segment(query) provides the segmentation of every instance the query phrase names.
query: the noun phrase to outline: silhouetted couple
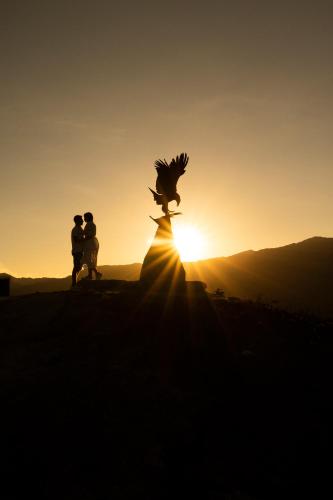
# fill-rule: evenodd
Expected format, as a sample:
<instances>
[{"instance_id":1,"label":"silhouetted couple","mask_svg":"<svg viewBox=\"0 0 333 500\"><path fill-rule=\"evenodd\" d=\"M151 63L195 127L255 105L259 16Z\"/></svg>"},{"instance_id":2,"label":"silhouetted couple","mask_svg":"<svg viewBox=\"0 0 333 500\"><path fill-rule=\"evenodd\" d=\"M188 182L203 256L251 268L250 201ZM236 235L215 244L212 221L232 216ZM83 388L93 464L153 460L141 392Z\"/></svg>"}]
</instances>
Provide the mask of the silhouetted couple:
<instances>
[{"instance_id":1,"label":"silhouetted couple","mask_svg":"<svg viewBox=\"0 0 333 500\"><path fill-rule=\"evenodd\" d=\"M76 215L74 218L75 225L71 232L73 264L72 279L72 286L77 285L77 279L83 265L86 265L88 269L88 275L85 279L92 280L94 272L97 280L101 279L102 275L101 273L97 271L97 259L99 247L99 243L96 237L96 226L93 221L93 214L89 212L84 214L85 227L82 229L83 220L81 215Z\"/></svg>"}]
</instances>

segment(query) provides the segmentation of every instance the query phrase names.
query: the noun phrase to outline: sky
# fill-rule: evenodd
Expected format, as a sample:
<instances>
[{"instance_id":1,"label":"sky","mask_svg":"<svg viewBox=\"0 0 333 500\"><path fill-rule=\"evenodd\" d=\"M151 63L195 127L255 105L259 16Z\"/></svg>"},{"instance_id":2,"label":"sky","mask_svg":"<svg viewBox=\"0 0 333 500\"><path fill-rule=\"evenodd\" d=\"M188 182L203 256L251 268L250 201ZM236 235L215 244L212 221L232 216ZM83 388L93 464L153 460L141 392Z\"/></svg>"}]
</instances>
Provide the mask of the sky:
<instances>
[{"instance_id":1,"label":"sky","mask_svg":"<svg viewBox=\"0 0 333 500\"><path fill-rule=\"evenodd\" d=\"M162 215L147 188L155 185L154 161L159 158L169 159L185 150L190 158L186 173L178 183L183 215L175 219L174 225L195 226L205 241L203 258L229 255L245 250L280 246L315 236L332 236L333 146L332 136L333 72L333 6L331 2L287 1L158 1L19 1L3 1L0 19L0 47L1 67L0 90L0 207L1 211L0 270L18 276L64 276L71 272L72 262L70 240L73 215L91 211L94 215L100 247L99 264L124 264L142 261L156 226L149 217Z\"/></svg>"}]
</instances>

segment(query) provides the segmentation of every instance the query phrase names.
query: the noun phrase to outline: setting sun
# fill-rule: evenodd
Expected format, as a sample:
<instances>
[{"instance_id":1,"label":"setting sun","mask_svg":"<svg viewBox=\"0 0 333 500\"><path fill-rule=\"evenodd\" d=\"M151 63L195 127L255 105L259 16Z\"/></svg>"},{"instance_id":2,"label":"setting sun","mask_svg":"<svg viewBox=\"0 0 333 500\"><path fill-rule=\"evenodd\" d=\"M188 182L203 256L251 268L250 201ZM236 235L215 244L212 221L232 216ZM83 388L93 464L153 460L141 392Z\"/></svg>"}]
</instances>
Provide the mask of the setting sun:
<instances>
[{"instance_id":1,"label":"setting sun","mask_svg":"<svg viewBox=\"0 0 333 500\"><path fill-rule=\"evenodd\" d=\"M180 255L181 261L195 261L203 258L204 249L205 245L205 241L200 231L194 226L187 225L185 226L178 226L174 227L173 232L175 245Z\"/></svg>"}]
</instances>

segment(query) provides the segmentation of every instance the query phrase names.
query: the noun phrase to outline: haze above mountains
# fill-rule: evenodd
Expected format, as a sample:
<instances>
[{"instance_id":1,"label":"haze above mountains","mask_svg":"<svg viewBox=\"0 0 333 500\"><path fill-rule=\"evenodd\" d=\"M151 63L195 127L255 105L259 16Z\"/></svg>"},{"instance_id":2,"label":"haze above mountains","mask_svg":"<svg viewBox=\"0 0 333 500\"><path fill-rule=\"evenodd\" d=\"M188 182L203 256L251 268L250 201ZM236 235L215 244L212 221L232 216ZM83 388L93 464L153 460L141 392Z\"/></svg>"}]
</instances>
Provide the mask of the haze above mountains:
<instances>
[{"instance_id":1,"label":"haze above mountains","mask_svg":"<svg viewBox=\"0 0 333 500\"><path fill-rule=\"evenodd\" d=\"M243 299L260 300L267 302L275 301L277 305L333 317L333 238L313 237L298 243L294 243L283 247L265 249L257 251L246 251L227 257L222 257L184 264L186 271L187 280L199 280L205 282L209 291L213 291L219 288L224 290L226 296L235 296ZM39 292L49 292L65 290L70 287L70 276L63 278L19 278L11 277L11 295L16 295ZM113 279L133 281L138 279L141 267L140 263L124 265L110 265L100 266L104 279Z\"/></svg>"}]
</instances>

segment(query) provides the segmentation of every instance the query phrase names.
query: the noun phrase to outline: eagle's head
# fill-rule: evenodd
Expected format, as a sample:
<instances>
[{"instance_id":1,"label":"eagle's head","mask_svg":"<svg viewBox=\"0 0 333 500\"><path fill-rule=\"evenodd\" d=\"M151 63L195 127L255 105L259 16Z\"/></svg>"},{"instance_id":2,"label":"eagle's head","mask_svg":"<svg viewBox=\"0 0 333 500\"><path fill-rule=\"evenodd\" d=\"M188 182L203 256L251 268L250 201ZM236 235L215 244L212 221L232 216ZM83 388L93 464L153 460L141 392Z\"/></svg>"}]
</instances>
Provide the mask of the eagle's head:
<instances>
[{"instance_id":1,"label":"eagle's head","mask_svg":"<svg viewBox=\"0 0 333 500\"><path fill-rule=\"evenodd\" d=\"M179 194L177 193L175 193L175 200L177 204L177 206L179 206L181 199Z\"/></svg>"}]
</instances>

